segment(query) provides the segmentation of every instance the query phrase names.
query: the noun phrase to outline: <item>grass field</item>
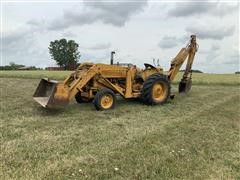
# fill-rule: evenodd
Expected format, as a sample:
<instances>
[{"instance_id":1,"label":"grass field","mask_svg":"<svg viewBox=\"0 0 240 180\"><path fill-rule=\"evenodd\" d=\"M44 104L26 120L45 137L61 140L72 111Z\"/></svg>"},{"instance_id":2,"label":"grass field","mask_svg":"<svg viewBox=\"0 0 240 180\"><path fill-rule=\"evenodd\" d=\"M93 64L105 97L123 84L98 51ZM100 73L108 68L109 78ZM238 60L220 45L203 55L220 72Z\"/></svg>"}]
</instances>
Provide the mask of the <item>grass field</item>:
<instances>
[{"instance_id":1,"label":"grass field","mask_svg":"<svg viewBox=\"0 0 240 180\"><path fill-rule=\"evenodd\" d=\"M66 109L50 110L44 109L32 100L32 95L39 81L38 77L47 76L53 78L62 79L68 72L64 75L59 72L49 73L45 71L37 72L23 71L12 73L0 72L1 109L0 114L1 149L0 156L1 160L0 179L240 179L240 95L239 76L231 75L216 75L194 74L192 91L185 95L178 95L163 106L149 106L143 105L136 101L130 101L119 98L115 109L103 112L96 111L91 103L85 104L79 104L72 102ZM173 93L178 88L173 84Z\"/></svg>"},{"instance_id":2,"label":"grass field","mask_svg":"<svg viewBox=\"0 0 240 180\"><path fill-rule=\"evenodd\" d=\"M201 85L231 85L235 84L236 85L240 85L240 75L232 74L215 74L197 73L193 73L194 84ZM70 76L71 71L48 71L43 70L39 71L0 71L0 77L19 78L38 79L42 78L47 77L51 79L62 80L68 76L69 74ZM178 74L174 83L178 82L182 76L182 73L178 73Z\"/></svg>"}]
</instances>

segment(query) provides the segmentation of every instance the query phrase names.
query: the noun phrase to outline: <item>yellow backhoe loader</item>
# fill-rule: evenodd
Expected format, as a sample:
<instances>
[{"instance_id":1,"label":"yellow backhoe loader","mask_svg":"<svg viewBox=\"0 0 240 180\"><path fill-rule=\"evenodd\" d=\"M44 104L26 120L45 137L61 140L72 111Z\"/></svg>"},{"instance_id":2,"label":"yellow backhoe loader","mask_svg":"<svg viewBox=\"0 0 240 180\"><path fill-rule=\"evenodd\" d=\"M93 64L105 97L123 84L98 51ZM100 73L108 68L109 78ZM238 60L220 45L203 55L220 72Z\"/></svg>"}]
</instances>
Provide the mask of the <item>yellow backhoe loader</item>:
<instances>
[{"instance_id":1,"label":"yellow backhoe loader","mask_svg":"<svg viewBox=\"0 0 240 180\"><path fill-rule=\"evenodd\" d=\"M150 64L145 64L145 69L140 69L131 64L113 64L113 52L111 56L111 62L109 65L103 64L83 63L68 77L62 82L47 79L47 78L41 80L33 96L34 100L44 107L49 108L66 106L74 97L78 103L89 102L93 102L97 110L105 110L113 108L116 102L116 94L118 94L125 98L138 98L145 104L150 105L163 104L170 98L170 93L171 83L186 59L187 59L187 65L179 86L179 92L182 93L190 90L192 81L191 78L191 69L195 54L197 50L198 46L196 42L196 36L192 34L189 44L184 48L182 48L175 58L171 62L171 66L167 74L164 74L163 69L158 66L156 67Z\"/></svg>"}]
</instances>

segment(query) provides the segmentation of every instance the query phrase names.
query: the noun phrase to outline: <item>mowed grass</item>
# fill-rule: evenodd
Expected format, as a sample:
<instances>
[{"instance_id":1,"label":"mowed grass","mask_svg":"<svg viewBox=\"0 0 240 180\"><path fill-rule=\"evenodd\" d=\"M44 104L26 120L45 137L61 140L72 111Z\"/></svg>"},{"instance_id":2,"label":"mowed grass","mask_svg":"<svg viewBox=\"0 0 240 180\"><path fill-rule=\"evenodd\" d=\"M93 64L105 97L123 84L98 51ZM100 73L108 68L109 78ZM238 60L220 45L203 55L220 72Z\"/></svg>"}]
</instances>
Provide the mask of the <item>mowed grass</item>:
<instances>
[{"instance_id":1,"label":"mowed grass","mask_svg":"<svg viewBox=\"0 0 240 180\"><path fill-rule=\"evenodd\" d=\"M236 74L217 74L197 73L193 73L192 77L193 79L194 84L199 85L240 85L240 75ZM35 71L0 71L0 79L1 77L18 78L22 78L35 79L46 78L46 77L51 79L62 80L72 73L72 71L54 71L39 70ZM178 73L174 82L172 83L177 84L181 79L182 75L181 71L180 73Z\"/></svg>"},{"instance_id":2,"label":"mowed grass","mask_svg":"<svg viewBox=\"0 0 240 180\"><path fill-rule=\"evenodd\" d=\"M17 70L15 71L0 71L0 77L18 78L33 79L47 78L59 80L63 80L64 79L74 71L56 71L38 70L28 70Z\"/></svg>"},{"instance_id":3,"label":"mowed grass","mask_svg":"<svg viewBox=\"0 0 240 180\"><path fill-rule=\"evenodd\" d=\"M239 153L240 143L240 99L239 86L205 85L193 85L191 93L184 95L176 95L175 99L162 106L147 106L133 100L126 100L119 98L115 109L103 112L96 111L91 103L85 104L78 104L73 101L66 109L48 110L41 107L31 98L39 81L38 79L6 78L0 78L1 102L0 120L1 124L1 149L0 156L1 162L0 179L240 179L240 158ZM176 85L172 89L176 93Z\"/></svg>"}]
</instances>

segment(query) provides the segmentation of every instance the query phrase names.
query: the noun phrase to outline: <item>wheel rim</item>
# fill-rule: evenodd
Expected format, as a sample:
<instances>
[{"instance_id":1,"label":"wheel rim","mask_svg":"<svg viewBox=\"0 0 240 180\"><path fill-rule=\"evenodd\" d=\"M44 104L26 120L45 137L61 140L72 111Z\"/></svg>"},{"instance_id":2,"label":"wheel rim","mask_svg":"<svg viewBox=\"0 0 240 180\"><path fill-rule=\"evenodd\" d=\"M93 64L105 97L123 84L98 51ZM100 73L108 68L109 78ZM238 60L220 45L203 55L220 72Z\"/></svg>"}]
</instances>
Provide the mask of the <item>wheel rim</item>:
<instances>
[{"instance_id":1,"label":"wheel rim","mask_svg":"<svg viewBox=\"0 0 240 180\"><path fill-rule=\"evenodd\" d=\"M100 101L102 107L105 109L107 109L111 107L113 103L113 97L111 95L107 94L108 95L104 95L101 99L101 103Z\"/></svg>"},{"instance_id":2,"label":"wheel rim","mask_svg":"<svg viewBox=\"0 0 240 180\"><path fill-rule=\"evenodd\" d=\"M165 83L158 82L154 84L152 90L152 96L154 100L154 101L159 102L161 102L166 97L167 91L167 87Z\"/></svg>"}]
</instances>

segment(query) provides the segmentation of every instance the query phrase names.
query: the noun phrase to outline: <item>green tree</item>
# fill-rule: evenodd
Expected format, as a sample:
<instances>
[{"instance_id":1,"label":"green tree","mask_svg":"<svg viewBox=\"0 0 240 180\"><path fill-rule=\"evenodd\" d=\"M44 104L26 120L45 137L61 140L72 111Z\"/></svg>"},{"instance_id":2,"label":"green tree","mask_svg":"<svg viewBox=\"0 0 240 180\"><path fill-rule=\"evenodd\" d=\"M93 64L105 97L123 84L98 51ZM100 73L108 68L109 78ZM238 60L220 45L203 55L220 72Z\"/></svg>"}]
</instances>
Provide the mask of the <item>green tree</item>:
<instances>
[{"instance_id":1,"label":"green tree","mask_svg":"<svg viewBox=\"0 0 240 180\"><path fill-rule=\"evenodd\" d=\"M53 60L55 60L60 67L64 67L66 69L76 66L80 57L80 53L78 50L79 45L73 40L60 39L60 40L51 41L49 47L49 52Z\"/></svg>"}]
</instances>

